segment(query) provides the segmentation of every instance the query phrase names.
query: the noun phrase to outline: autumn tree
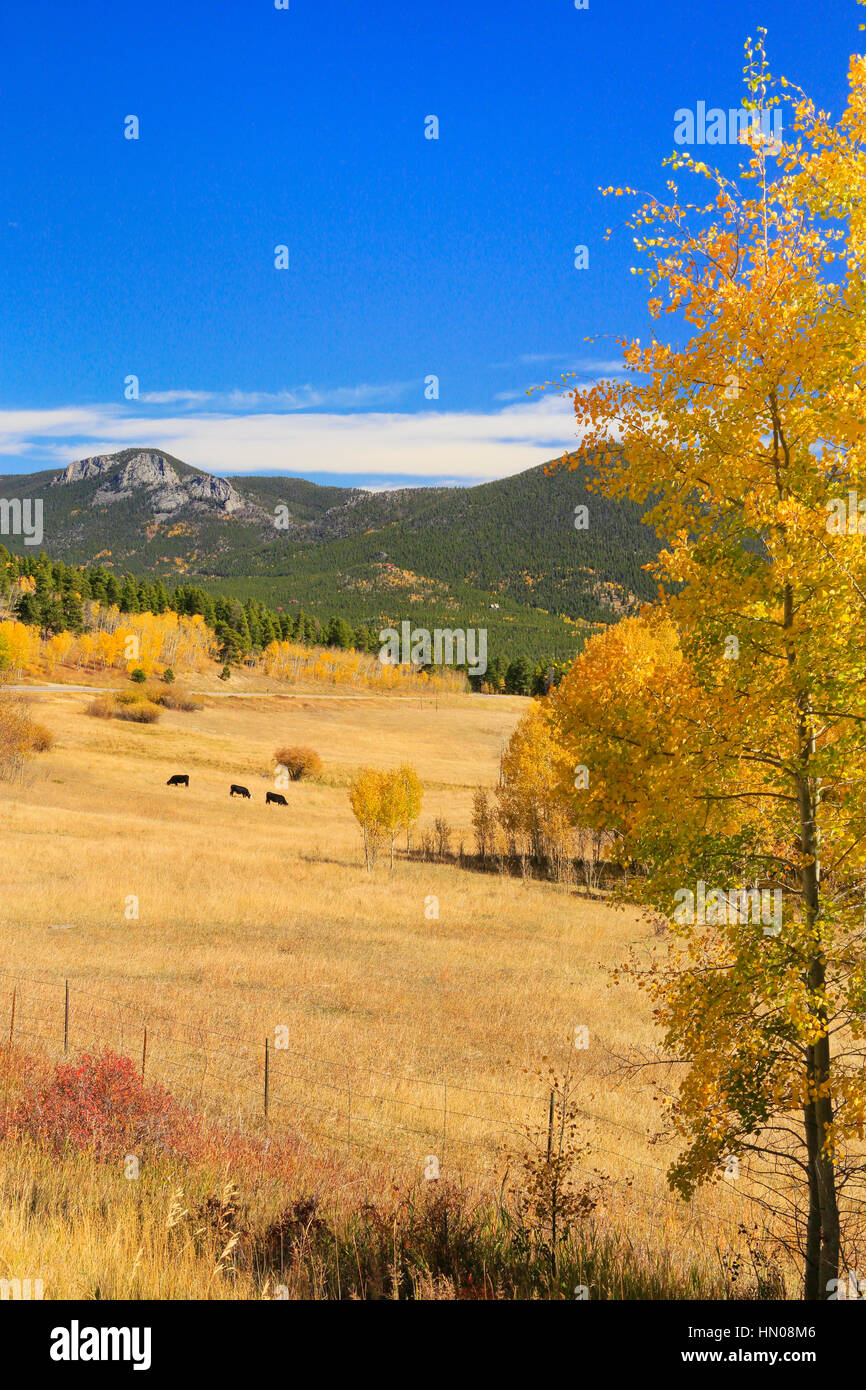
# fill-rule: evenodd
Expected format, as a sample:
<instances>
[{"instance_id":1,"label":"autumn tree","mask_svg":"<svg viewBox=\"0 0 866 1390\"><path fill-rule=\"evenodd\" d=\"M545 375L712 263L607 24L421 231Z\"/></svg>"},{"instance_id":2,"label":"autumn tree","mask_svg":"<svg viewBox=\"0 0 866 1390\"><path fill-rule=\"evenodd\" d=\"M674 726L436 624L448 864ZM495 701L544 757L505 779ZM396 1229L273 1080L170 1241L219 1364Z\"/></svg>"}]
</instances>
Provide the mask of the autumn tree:
<instances>
[{"instance_id":1,"label":"autumn tree","mask_svg":"<svg viewBox=\"0 0 866 1390\"><path fill-rule=\"evenodd\" d=\"M495 849L498 826L495 802L490 792L485 788L478 788L473 796L472 824L475 835L477 852L483 863L488 857Z\"/></svg>"},{"instance_id":2,"label":"autumn tree","mask_svg":"<svg viewBox=\"0 0 866 1390\"><path fill-rule=\"evenodd\" d=\"M866 956L863 945L866 821L863 775L866 734L866 430L861 385L866 358L866 62L851 59L849 103L835 125L798 90L771 80L761 42L747 50L746 82L755 124L743 134L744 166L735 180L682 152L672 158L667 200L647 197L628 221L649 286L651 318L672 317L670 333L623 344L625 376L573 391L581 454L605 496L641 502L665 546L655 571L661 587L657 613L594 640L551 700L556 730L572 766L586 765L589 785L567 789L586 815L616 830L624 853L640 859L648 872L642 892L672 921L671 957L647 976L669 1052L686 1064L670 1117L686 1144L669 1177L684 1195L717 1176L728 1153L748 1158L756 1191L777 1210L782 1189L805 1266L804 1297L826 1298L863 1208L861 1145L865 1107ZM713 887L712 912L680 912L688 894ZM780 895L780 916L752 912L761 892ZM788 115L783 144L767 133L779 102ZM706 185L706 197L681 198L680 176Z\"/></svg>"},{"instance_id":3,"label":"autumn tree","mask_svg":"<svg viewBox=\"0 0 866 1390\"><path fill-rule=\"evenodd\" d=\"M408 856L410 852L411 828L420 815L423 801L423 791L417 771L409 764L402 764L395 773L399 811L399 824L406 833L406 851Z\"/></svg>"},{"instance_id":4,"label":"autumn tree","mask_svg":"<svg viewBox=\"0 0 866 1390\"><path fill-rule=\"evenodd\" d=\"M393 869L395 840L398 830L406 828L408 849L409 828L420 813L422 796L421 784L416 771L409 764L393 770L364 767L359 769L350 786L350 803L361 828L364 840L365 862L368 869L374 866L382 843L387 839L390 845L390 864Z\"/></svg>"},{"instance_id":5,"label":"autumn tree","mask_svg":"<svg viewBox=\"0 0 866 1390\"><path fill-rule=\"evenodd\" d=\"M349 797L352 809L362 831L366 866L370 871L375 865L387 828L387 808L383 807L383 773L378 769L368 766L360 768L350 784Z\"/></svg>"},{"instance_id":6,"label":"autumn tree","mask_svg":"<svg viewBox=\"0 0 866 1390\"><path fill-rule=\"evenodd\" d=\"M404 821L403 811L405 799L404 786L397 771L382 771L378 773L379 783L378 822L383 838L388 838L390 849L390 866L393 870L395 841L397 833Z\"/></svg>"},{"instance_id":7,"label":"autumn tree","mask_svg":"<svg viewBox=\"0 0 866 1390\"><path fill-rule=\"evenodd\" d=\"M562 878L567 860L573 825L555 791L561 780L561 751L540 704L532 704L519 722L504 751L501 762L501 784L496 792L498 820L511 847L522 855L526 850L538 866L548 865L556 878Z\"/></svg>"}]
</instances>

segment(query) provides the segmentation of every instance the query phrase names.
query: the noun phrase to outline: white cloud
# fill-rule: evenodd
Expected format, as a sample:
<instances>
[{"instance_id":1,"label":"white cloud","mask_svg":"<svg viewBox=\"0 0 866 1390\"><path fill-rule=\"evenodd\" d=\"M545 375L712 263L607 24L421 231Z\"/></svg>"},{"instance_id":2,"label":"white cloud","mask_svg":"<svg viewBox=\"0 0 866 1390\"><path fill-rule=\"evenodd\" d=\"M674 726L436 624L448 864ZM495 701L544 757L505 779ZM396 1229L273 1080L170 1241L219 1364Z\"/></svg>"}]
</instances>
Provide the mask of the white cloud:
<instances>
[{"instance_id":1,"label":"white cloud","mask_svg":"<svg viewBox=\"0 0 866 1390\"><path fill-rule=\"evenodd\" d=\"M348 413L256 410L240 413L209 409L187 414L153 415L114 405L50 410L0 411L0 454L21 456L33 467L61 466L76 458L139 445L162 449L199 468L219 473L248 474L269 472L294 474L327 473L376 478L425 478L464 482L508 476L546 461L575 446L574 418L569 397L547 392L496 412L444 412L433 408L412 413L371 411Z\"/></svg>"},{"instance_id":2,"label":"white cloud","mask_svg":"<svg viewBox=\"0 0 866 1390\"><path fill-rule=\"evenodd\" d=\"M523 354L509 361L490 363L491 369L501 370L510 369L520 366L540 366L551 363L560 364L564 371L581 374L590 373L597 375L624 375L625 371L622 358L601 360L580 358L576 358L570 353L548 353Z\"/></svg>"},{"instance_id":3,"label":"white cloud","mask_svg":"<svg viewBox=\"0 0 866 1390\"><path fill-rule=\"evenodd\" d=\"M359 408L396 402L414 387L420 396L421 388L420 383L404 381L322 389L307 384L278 392L249 392L238 390L215 392L192 390L175 390L141 393L140 404L189 404L195 406L208 405L212 411L224 410L234 412L250 410L300 411L331 407L337 409Z\"/></svg>"},{"instance_id":4,"label":"white cloud","mask_svg":"<svg viewBox=\"0 0 866 1390\"><path fill-rule=\"evenodd\" d=\"M211 402L214 398L214 393L202 391L184 390L170 390L161 392L150 392L142 393L140 397L141 403L150 404L202 404L206 402Z\"/></svg>"}]
</instances>

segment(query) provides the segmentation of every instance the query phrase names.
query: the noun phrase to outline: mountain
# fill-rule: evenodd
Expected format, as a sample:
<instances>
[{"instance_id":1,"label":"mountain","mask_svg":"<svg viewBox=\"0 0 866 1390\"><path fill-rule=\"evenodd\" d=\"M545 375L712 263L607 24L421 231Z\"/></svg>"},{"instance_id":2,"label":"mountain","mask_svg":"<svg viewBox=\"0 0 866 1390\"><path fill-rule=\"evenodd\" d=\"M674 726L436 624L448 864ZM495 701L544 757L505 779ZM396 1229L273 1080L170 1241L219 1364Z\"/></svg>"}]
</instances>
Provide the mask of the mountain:
<instances>
[{"instance_id":1,"label":"mountain","mask_svg":"<svg viewBox=\"0 0 866 1390\"><path fill-rule=\"evenodd\" d=\"M586 466L549 475L542 466L503 480L467 488L423 487L380 492L320 485L290 477L215 477L156 449L135 448L77 460L61 471L4 477L0 482L4 497L43 499L44 550L69 563L99 562L118 571L201 585L211 591L258 598L279 609L293 603L324 617L336 612L354 623L391 623L407 617L420 626L485 624L499 632L502 649L545 655L574 649L587 625L612 620L654 593L643 567L657 555L657 542L633 504L611 502L588 491ZM0 536L7 548L21 554L34 553L16 536ZM588 529L574 529L575 507L588 506Z\"/></svg>"},{"instance_id":2,"label":"mountain","mask_svg":"<svg viewBox=\"0 0 866 1390\"><path fill-rule=\"evenodd\" d=\"M90 505L94 508L133 498L137 494L146 494L158 522L187 507L199 513L210 508L228 515L249 507L229 482L189 468L155 451L126 450L118 454L97 456L73 462L51 483L52 487L67 486L96 479L100 482Z\"/></svg>"}]
</instances>

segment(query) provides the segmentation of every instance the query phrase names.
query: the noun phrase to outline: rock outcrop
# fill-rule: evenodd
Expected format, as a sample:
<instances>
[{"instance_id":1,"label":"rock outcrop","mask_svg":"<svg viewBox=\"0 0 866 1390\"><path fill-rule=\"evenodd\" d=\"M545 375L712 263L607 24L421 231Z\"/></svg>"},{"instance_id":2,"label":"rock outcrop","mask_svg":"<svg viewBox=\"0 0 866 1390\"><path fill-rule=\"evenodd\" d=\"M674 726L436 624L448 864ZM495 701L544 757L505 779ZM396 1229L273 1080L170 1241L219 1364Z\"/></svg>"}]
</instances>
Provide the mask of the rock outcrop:
<instances>
[{"instance_id":1,"label":"rock outcrop","mask_svg":"<svg viewBox=\"0 0 866 1390\"><path fill-rule=\"evenodd\" d=\"M93 498L93 505L105 505L125 499L142 492L149 494L154 515L158 518L169 516L187 506L196 511L214 510L228 515L245 509L245 502L229 481L196 471L181 477L167 458L158 452L142 450L90 457L72 462L53 483L60 486L97 479L101 482Z\"/></svg>"}]
</instances>

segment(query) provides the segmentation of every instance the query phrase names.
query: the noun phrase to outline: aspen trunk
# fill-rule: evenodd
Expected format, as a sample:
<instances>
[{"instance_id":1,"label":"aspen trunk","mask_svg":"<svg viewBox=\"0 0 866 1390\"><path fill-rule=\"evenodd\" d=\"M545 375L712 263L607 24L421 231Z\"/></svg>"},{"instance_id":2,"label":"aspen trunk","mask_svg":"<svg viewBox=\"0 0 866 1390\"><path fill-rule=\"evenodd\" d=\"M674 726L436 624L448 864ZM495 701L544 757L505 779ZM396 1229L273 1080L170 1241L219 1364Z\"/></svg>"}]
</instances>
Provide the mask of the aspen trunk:
<instances>
[{"instance_id":1,"label":"aspen trunk","mask_svg":"<svg viewBox=\"0 0 866 1390\"><path fill-rule=\"evenodd\" d=\"M832 1149L826 1147L833 1118L831 1091L831 1057L826 1006L819 1004L816 1016L821 1035L806 1050L806 1093L804 1119L807 1152L809 1205L806 1234L804 1298L811 1301L828 1298L829 1282L838 1277L840 1236L835 1167ZM814 751L809 692L801 689L797 697L797 726L799 765L795 780L799 819L799 849L807 861L800 870L800 878L804 921L813 938L813 953L808 965L807 978L810 991L820 994L825 984L826 964L820 940L820 871L817 815L819 795L814 776L810 775L809 761ZM794 605L792 587L786 583L783 593L784 629L793 628ZM792 666L796 657L790 636L787 643L787 660Z\"/></svg>"},{"instance_id":2,"label":"aspen trunk","mask_svg":"<svg viewBox=\"0 0 866 1390\"><path fill-rule=\"evenodd\" d=\"M831 1090L831 1056L826 1007L818 1006L817 1021L822 1031L816 1041L807 1047L806 1066L807 1093L804 1114L809 1174L808 1178L809 1208L807 1231L804 1297L809 1300L826 1299L830 1281L838 1278L840 1234L835 1165L832 1150L826 1147L833 1118ZM818 846L815 797L807 779L802 776L797 779L800 816L800 836L802 852L812 860L801 869L801 883L806 924L815 931L815 953L809 963L808 980L810 992L821 992L825 984L826 968L818 937L818 923L820 904ZM804 761L808 760L810 750L808 744L804 748ZM804 721L800 728L805 738L807 731Z\"/></svg>"}]
</instances>

